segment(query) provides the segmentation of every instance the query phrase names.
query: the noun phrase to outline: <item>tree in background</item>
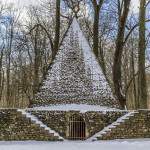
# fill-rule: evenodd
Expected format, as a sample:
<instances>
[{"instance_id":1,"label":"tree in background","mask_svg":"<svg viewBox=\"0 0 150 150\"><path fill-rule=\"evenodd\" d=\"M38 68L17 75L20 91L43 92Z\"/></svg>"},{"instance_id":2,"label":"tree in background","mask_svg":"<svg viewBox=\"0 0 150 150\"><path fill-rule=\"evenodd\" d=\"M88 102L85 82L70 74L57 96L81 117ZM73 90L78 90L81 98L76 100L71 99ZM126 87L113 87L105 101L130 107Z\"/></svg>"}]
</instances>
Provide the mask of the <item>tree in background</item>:
<instances>
[{"instance_id":1,"label":"tree in background","mask_svg":"<svg viewBox=\"0 0 150 150\"><path fill-rule=\"evenodd\" d=\"M98 58L99 54L99 26L100 16L100 12L102 5L104 1L105 0L99 0L99 2L96 1L98 0L91 0L93 5L94 11L94 18L93 33L93 50L97 58Z\"/></svg>"},{"instance_id":2,"label":"tree in background","mask_svg":"<svg viewBox=\"0 0 150 150\"><path fill-rule=\"evenodd\" d=\"M122 65L122 57L124 45L124 40L126 24L129 11L130 4L131 0L121 0L123 1L118 1L118 28L116 40L116 47L114 56L113 71L113 76L114 88L115 94L117 98L120 102L122 108L124 108L126 104L126 100L124 94L123 96L122 87L122 82L121 78L122 73L121 69Z\"/></svg>"},{"instance_id":3,"label":"tree in background","mask_svg":"<svg viewBox=\"0 0 150 150\"><path fill-rule=\"evenodd\" d=\"M138 59L138 96L139 108L142 109L146 109L147 107L147 89L146 80L145 65L145 61L146 45L146 27L145 23L146 13L146 0L140 0L140 4L139 21L139 42Z\"/></svg>"},{"instance_id":4,"label":"tree in background","mask_svg":"<svg viewBox=\"0 0 150 150\"><path fill-rule=\"evenodd\" d=\"M140 25L138 15L129 13L130 0L111 0L113 1L105 0L61 0L55 1L51 0L41 1L40 5L28 7L28 17L27 21L23 21L16 14L16 10L11 7L5 6L7 7L7 11L2 10L0 21L0 89L0 96L1 100L0 103L2 107L23 107L27 107L34 95L39 89L40 85L45 77L48 69L50 69L52 61L55 57L60 46L64 38L65 37L73 16L77 17L81 27L95 54L100 63L102 69L116 97L120 102L123 109L126 103L128 90L133 94L136 100L138 92L136 87L141 88L140 82L137 87L137 78L138 74L137 68L138 64L138 49L141 53L140 47L140 43L138 47L138 42L142 36L137 35L144 32L143 27L139 34L138 26ZM139 106L135 107L136 103L132 103L133 108L138 108ZM142 44L142 45L142 51L147 46ZM131 103L131 99L130 96L128 102ZM132 85L135 87L131 91ZM138 103L142 102L139 98ZM146 59L143 56L142 59ZM141 40L145 43L143 39ZM139 81L144 81L140 79Z\"/></svg>"},{"instance_id":5,"label":"tree in background","mask_svg":"<svg viewBox=\"0 0 150 150\"><path fill-rule=\"evenodd\" d=\"M55 33L54 46L52 57L52 59L54 59L56 55L59 48L60 36L60 0L56 0L56 13L55 17L56 17L55 29Z\"/></svg>"}]
</instances>

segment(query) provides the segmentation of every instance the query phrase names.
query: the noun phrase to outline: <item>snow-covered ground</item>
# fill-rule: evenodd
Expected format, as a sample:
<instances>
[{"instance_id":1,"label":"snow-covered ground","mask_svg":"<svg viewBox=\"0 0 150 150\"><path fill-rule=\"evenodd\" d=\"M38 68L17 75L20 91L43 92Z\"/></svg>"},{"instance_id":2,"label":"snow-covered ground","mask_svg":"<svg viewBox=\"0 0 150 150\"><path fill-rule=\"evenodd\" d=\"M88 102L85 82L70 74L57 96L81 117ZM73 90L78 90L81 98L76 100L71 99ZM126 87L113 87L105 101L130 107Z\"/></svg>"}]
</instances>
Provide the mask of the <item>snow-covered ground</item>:
<instances>
[{"instance_id":1,"label":"snow-covered ground","mask_svg":"<svg viewBox=\"0 0 150 150\"><path fill-rule=\"evenodd\" d=\"M130 140L124 141L126 140L114 141L110 141L92 142L0 142L0 150L150 150L150 139L142 139L140 140Z\"/></svg>"}]
</instances>

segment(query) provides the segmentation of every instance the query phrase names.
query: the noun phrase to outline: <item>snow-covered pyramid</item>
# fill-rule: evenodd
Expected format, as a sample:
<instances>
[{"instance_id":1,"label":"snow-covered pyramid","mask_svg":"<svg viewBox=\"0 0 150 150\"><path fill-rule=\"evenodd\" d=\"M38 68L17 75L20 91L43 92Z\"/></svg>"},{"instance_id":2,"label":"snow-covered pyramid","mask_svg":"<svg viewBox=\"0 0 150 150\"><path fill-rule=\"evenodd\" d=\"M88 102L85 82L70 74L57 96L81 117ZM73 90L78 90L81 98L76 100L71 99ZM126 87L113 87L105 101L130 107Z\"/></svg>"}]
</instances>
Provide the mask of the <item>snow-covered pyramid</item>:
<instances>
[{"instance_id":1,"label":"snow-covered pyramid","mask_svg":"<svg viewBox=\"0 0 150 150\"><path fill-rule=\"evenodd\" d=\"M42 87L40 88L40 92L36 94L35 98L33 100L33 106L41 106L61 104L80 104L97 105L111 107L115 108L119 106L117 101L113 98L111 90L104 76L97 60L92 50L82 32L76 19L74 19L62 44L55 59L51 68L48 72L47 78L44 82Z\"/></svg>"}]
</instances>

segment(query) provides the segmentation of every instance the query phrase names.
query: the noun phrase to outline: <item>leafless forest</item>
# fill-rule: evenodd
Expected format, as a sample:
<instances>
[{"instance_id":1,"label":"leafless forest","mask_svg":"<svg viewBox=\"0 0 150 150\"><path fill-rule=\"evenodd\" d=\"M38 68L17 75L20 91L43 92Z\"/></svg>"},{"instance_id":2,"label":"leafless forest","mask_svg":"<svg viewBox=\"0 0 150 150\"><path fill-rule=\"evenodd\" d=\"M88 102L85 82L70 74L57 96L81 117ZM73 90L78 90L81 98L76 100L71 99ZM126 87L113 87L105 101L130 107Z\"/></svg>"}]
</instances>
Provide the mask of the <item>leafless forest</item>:
<instances>
[{"instance_id":1,"label":"leafless forest","mask_svg":"<svg viewBox=\"0 0 150 150\"><path fill-rule=\"evenodd\" d=\"M140 0L140 6L138 12L133 11L131 5L131 0L53 0L41 0L41 4L30 6L24 10L17 9L12 5L8 5L0 4L0 107L19 107L23 108L29 106L32 98L34 98L34 94L38 91L40 86L46 75L47 71L50 67L52 62L55 57L63 39L66 35L67 30L72 21L73 17L77 17L81 27L97 58L104 74L111 87L115 97L119 101L122 108L126 105L128 109L145 109L149 107L148 103L149 97L150 82L149 67L149 58L150 52L148 52L150 35L148 29L150 19L148 13L149 3L150 1L144 0Z\"/></svg>"}]
</instances>

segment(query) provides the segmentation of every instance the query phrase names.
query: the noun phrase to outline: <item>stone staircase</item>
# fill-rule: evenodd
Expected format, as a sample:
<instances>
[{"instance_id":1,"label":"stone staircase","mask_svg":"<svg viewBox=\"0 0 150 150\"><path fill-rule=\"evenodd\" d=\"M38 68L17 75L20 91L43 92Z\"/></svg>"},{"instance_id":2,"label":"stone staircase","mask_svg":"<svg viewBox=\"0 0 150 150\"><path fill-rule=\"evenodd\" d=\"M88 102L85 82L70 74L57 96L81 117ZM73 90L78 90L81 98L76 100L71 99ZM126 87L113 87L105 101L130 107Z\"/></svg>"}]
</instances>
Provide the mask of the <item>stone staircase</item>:
<instances>
[{"instance_id":1,"label":"stone staircase","mask_svg":"<svg viewBox=\"0 0 150 150\"><path fill-rule=\"evenodd\" d=\"M52 135L57 139L61 141L62 140L64 140L64 138L62 137L57 133L53 130L47 126L42 122L35 116L30 113L25 111L26 110L20 109L16 110L19 112L21 112L22 115L31 120L31 122L37 125L38 126L48 134L51 136Z\"/></svg>"},{"instance_id":2,"label":"stone staircase","mask_svg":"<svg viewBox=\"0 0 150 150\"><path fill-rule=\"evenodd\" d=\"M139 112L137 111L133 111L131 112L130 112L119 118L114 122L106 127L101 131L90 138L89 140L93 141L100 140L107 140L120 139L131 138L129 137L134 138L134 136L132 136L128 135L133 133L134 132L130 133L129 130L130 132L130 125L132 125L132 122L135 123L139 121ZM132 126L133 128L135 127L133 126Z\"/></svg>"},{"instance_id":3,"label":"stone staircase","mask_svg":"<svg viewBox=\"0 0 150 150\"><path fill-rule=\"evenodd\" d=\"M45 127L41 122L37 122L36 118L33 117L33 118L24 112L24 110L10 109L0 109L0 140L3 141L25 141L29 140L40 141L58 141L63 140L63 139L59 137L60 136L53 132L51 131L50 133L50 129Z\"/></svg>"}]
</instances>

